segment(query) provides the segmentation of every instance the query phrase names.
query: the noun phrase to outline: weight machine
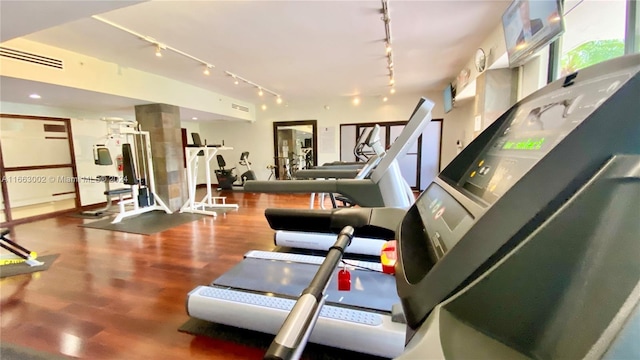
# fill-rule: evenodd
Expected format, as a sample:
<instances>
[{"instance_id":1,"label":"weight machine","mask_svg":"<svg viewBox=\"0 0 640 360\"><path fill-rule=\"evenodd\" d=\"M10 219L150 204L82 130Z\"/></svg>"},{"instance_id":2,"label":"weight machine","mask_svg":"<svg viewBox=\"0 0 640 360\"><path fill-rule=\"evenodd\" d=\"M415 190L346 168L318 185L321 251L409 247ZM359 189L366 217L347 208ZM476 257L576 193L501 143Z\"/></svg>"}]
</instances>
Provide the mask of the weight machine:
<instances>
[{"instance_id":1,"label":"weight machine","mask_svg":"<svg viewBox=\"0 0 640 360\"><path fill-rule=\"evenodd\" d=\"M94 146L94 162L98 165L108 165L112 163L108 147L109 142L115 141L117 145L122 145L122 154L117 156L118 171L122 173L122 182L131 188L109 189L110 178L105 176L105 195L107 199L107 207L101 211L109 210L111 198L117 196L118 200L119 213L111 223L120 223L123 219L155 210L161 210L168 214L172 213L156 192L155 187L153 163L149 132L141 130L138 123L117 118L103 118L107 123L108 130L105 143Z\"/></svg>"}]
</instances>

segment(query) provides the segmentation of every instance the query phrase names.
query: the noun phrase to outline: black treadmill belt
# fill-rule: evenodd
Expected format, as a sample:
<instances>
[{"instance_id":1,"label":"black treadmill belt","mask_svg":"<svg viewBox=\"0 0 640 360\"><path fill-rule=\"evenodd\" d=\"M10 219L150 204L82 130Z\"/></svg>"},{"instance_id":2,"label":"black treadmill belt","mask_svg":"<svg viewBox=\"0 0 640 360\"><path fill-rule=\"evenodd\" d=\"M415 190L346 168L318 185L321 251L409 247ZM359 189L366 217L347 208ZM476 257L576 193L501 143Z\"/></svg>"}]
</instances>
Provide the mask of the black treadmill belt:
<instances>
[{"instance_id":1,"label":"black treadmill belt","mask_svg":"<svg viewBox=\"0 0 640 360\"><path fill-rule=\"evenodd\" d=\"M303 290L308 286L319 267L317 265L250 258L246 258L225 274L213 281L212 285L242 289L260 292L272 293L292 297L298 297ZM395 278L391 275L365 270L350 270L351 276L351 291L339 291L337 283L339 278L335 272L326 290L326 303L348 305L386 312L390 312L392 305L400 302L396 291Z\"/></svg>"}]
</instances>

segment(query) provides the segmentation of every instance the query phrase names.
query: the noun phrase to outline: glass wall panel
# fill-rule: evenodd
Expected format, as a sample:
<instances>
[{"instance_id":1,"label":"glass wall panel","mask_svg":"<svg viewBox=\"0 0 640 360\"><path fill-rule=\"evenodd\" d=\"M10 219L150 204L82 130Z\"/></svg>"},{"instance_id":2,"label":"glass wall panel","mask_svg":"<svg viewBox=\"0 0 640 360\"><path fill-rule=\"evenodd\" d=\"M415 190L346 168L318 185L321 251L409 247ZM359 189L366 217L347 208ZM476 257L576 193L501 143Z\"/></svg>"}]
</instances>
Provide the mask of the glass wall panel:
<instances>
[{"instance_id":1,"label":"glass wall panel","mask_svg":"<svg viewBox=\"0 0 640 360\"><path fill-rule=\"evenodd\" d=\"M626 12L627 5L625 0L610 0L606 1L598 0L565 1L565 31L561 43L559 77L565 76L578 70L606 60L624 55Z\"/></svg>"},{"instance_id":2,"label":"glass wall panel","mask_svg":"<svg viewBox=\"0 0 640 360\"><path fill-rule=\"evenodd\" d=\"M8 168L13 167L71 164L71 158L65 122L60 121L37 120L14 118L1 118L0 123L0 139L2 146L4 166Z\"/></svg>"},{"instance_id":3,"label":"glass wall panel","mask_svg":"<svg viewBox=\"0 0 640 360\"><path fill-rule=\"evenodd\" d=\"M8 197L11 207L12 218L15 220L62 210L75 208L75 179L73 175L71 167L66 168L58 168L16 171L7 172L4 179L7 185Z\"/></svg>"}]
</instances>

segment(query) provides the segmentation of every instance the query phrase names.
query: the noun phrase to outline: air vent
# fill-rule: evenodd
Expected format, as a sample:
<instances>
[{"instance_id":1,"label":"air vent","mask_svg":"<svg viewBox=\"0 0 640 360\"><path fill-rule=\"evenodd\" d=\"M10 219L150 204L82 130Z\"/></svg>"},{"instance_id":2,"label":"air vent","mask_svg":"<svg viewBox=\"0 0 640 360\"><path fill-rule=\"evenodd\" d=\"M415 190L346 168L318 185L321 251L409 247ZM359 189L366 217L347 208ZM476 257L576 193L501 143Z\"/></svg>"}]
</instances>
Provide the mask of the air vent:
<instances>
[{"instance_id":1,"label":"air vent","mask_svg":"<svg viewBox=\"0 0 640 360\"><path fill-rule=\"evenodd\" d=\"M232 103L232 108L238 110L245 112L249 112L249 108L241 105L235 104Z\"/></svg>"},{"instance_id":2,"label":"air vent","mask_svg":"<svg viewBox=\"0 0 640 360\"><path fill-rule=\"evenodd\" d=\"M63 69L63 60L55 59L43 56L25 52L4 47L0 47L0 56L3 57L12 59L31 63L41 65L58 69Z\"/></svg>"}]
</instances>

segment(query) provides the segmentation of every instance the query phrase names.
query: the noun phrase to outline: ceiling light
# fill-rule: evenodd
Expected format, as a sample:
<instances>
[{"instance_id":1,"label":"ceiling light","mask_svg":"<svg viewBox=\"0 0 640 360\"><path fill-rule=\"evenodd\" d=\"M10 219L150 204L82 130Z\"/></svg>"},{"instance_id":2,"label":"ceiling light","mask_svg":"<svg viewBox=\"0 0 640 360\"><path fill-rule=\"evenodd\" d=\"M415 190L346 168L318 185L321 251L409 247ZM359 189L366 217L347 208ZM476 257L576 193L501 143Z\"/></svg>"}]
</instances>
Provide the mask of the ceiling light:
<instances>
[{"instance_id":1,"label":"ceiling light","mask_svg":"<svg viewBox=\"0 0 640 360\"><path fill-rule=\"evenodd\" d=\"M192 117L192 120L198 120L198 118L196 117Z\"/></svg>"},{"instance_id":2,"label":"ceiling light","mask_svg":"<svg viewBox=\"0 0 640 360\"><path fill-rule=\"evenodd\" d=\"M355 105L359 105L360 103L360 99L359 97L355 97L353 100L353 104Z\"/></svg>"},{"instance_id":3,"label":"ceiling light","mask_svg":"<svg viewBox=\"0 0 640 360\"><path fill-rule=\"evenodd\" d=\"M228 71L224 71L227 75L233 78L234 84L238 85L241 81L258 89L258 95L264 97L265 93L270 94L277 98L277 103L280 104L283 102L279 94L262 86L261 85Z\"/></svg>"},{"instance_id":4,"label":"ceiling light","mask_svg":"<svg viewBox=\"0 0 640 360\"><path fill-rule=\"evenodd\" d=\"M41 96L39 94L33 93L34 94L30 94L29 97L33 99L41 99Z\"/></svg>"},{"instance_id":5,"label":"ceiling light","mask_svg":"<svg viewBox=\"0 0 640 360\"><path fill-rule=\"evenodd\" d=\"M202 72L206 75L210 75L210 71L211 65L206 64L205 67L204 71Z\"/></svg>"},{"instance_id":6,"label":"ceiling light","mask_svg":"<svg viewBox=\"0 0 640 360\"><path fill-rule=\"evenodd\" d=\"M385 102L389 101L387 100L389 99L385 96L386 97L383 97L382 101Z\"/></svg>"},{"instance_id":7,"label":"ceiling light","mask_svg":"<svg viewBox=\"0 0 640 360\"><path fill-rule=\"evenodd\" d=\"M391 44L392 44L391 25L390 26L391 21L390 17L388 4L389 0L382 0L382 19L384 23L385 37L385 54L387 58L387 67L389 71L389 85L392 87L390 91L391 95L395 93L395 89L393 86L395 85L394 72L394 65L393 54ZM386 96L382 101L387 101Z\"/></svg>"},{"instance_id":8,"label":"ceiling light","mask_svg":"<svg viewBox=\"0 0 640 360\"><path fill-rule=\"evenodd\" d=\"M266 103L265 105L264 103L261 107L263 111L267 109Z\"/></svg>"},{"instance_id":9,"label":"ceiling light","mask_svg":"<svg viewBox=\"0 0 640 360\"><path fill-rule=\"evenodd\" d=\"M151 44L156 47L155 53L157 57L162 57L162 50L167 50L191 59L196 62L205 65L209 68L213 68L215 66L199 58L178 49L170 46L150 36L144 35L127 28L121 25L96 15L95 14L92 18L103 23L111 26L127 33L139 39L147 42Z\"/></svg>"}]
</instances>

